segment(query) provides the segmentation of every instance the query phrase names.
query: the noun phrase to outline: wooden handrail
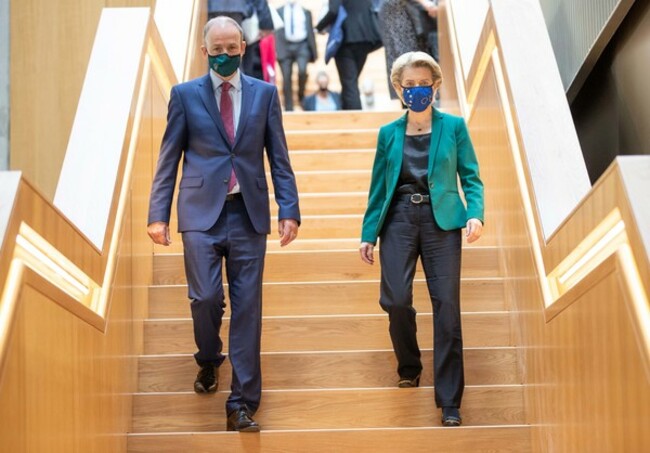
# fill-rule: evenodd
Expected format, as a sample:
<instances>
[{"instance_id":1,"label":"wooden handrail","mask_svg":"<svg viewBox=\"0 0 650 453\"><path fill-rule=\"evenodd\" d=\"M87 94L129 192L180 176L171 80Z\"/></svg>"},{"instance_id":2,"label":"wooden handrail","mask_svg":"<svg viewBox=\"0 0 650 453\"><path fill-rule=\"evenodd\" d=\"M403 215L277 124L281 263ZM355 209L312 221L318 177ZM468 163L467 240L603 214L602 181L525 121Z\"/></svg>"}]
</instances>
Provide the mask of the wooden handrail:
<instances>
[{"instance_id":1,"label":"wooden handrail","mask_svg":"<svg viewBox=\"0 0 650 453\"><path fill-rule=\"evenodd\" d=\"M133 54L136 61L131 62L137 73L132 85L132 101L124 119L126 126L121 137L115 137L122 146L117 152L117 165L114 178L109 181L107 187L111 194L106 204L99 207L105 210L106 225L98 235L79 229L69 218L17 172L0 173L0 226L0 293L0 377L4 367L9 340L20 294L25 286L33 287L73 314L102 332L106 331L118 255L132 181L132 172L150 73L154 75L166 98L172 85L178 82L173 66L149 8L106 8L99 26L95 43L111 43L110 33L125 33L121 28L104 23L129 18L134 26L129 32L141 37L140 41L134 40L129 45L139 46L140 51ZM76 206L75 193L83 193L83 177L93 163L72 157L59 187L69 186L70 190L62 192L63 206ZM191 0L191 23L187 30L197 30L203 9L200 0ZM189 40L182 67L190 68L194 59L195 41ZM92 74L93 56L87 74ZM93 52L104 52L105 48L94 48ZM85 83L92 87L94 82L87 78ZM115 65L116 71L127 62L122 61L120 65ZM103 240L89 240L89 235ZM79 105L84 105L83 92ZM96 56L100 60L105 54ZM189 70L182 75L188 77Z\"/></svg>"},{"instance_id":2,"label":"wooden handrail","mask_svg":"<svg viewBox=\"0 0 650 453\"><path fill-rule=\"evenodd\" d=\"M543 190L551 189L530 166L533 159L556 159L552 164L559 168L579 168L575 153L580 152L579 146L551 156L531 156L527 144L539 139L534 134L544 133L541 125L524 130L521 123L532 120L517 110L517 98L522 96L521 85L512 82L510 69L516 64L524 76L527 69L522 61L510 62L512 42L504 44L503 39L512 40L504 11L523 12L518 27L526 27L525 20L544 20L541 16L537 3L517 0L492 0L470 68L463 72L454 11L454 0L447 0L441 19L451 35L449 42L457 74L457 97L464 115L469 122L475 113L474 104L490 71L494 72L501 109L505 116L508 137L516 168L519 187L525 210L525 216L544 304L544 312L547 323L551 321L615 268L624 276L621 283L626 293L625 301L632 316L646 370L650 377L650 306L647 301L650 290L650 215L646 204L634 200L643 194L650 193L650 182L647 178L650 162L650 157L619 157L601 177L595 185L582 195L582 184L576 189L580 195L564 219L558 222L554 231L544 230L544 217L549 215L550 206L538 203ZM564 92L542 87L536 94L563 108L562 115L569 112ZM529 74L531 86L541 77L555 77L558 68L549 68L548 74ZM576 141L571 116L567 116L571 130L567 142ZM551 130L546 134L561 134L565 131ZM534 58L539 58L535 50L529 49ZM584 177L577 169L576 179ZM569 198L576 193L566 190ZM557 199L558 206L567 200ZM527 39L522 33L518 39ZM518 22L512 16L510 22Z\"/></svg>"}]
</instances>

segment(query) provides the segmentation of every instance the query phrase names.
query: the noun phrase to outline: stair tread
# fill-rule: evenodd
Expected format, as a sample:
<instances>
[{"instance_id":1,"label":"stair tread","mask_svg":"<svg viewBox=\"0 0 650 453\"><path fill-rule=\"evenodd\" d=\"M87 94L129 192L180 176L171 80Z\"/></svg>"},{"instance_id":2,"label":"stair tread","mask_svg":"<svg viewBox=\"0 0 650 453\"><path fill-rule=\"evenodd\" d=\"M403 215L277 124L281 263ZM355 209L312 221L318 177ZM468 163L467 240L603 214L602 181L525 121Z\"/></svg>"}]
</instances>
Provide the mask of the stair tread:
<instances>
[{"instance_id":1,"label":"stair tread","mask_svg":"<svg viewBox=\"0 0 650 453\"><path fill-rule=\"evenodd\" d=\"M295 391L267 390L263 392L262 403L256 419L266 430L303 429L364 428L418 427L440 426L440 411L435 407L433 387L421 387L414 389L397 389L299 390ZM213 395L198 395L192 392L176 393L142 393L134 395L134 432L192 431L218 431L225 428L225 401L229 392L218 392ZM519 385L502 386L466 386L461 410L465 426L481 425L524 424L523 405L523 387Z\"/></svg>"},{"instance_id":2,"label":"stair tread","mask_svg":"<svg viewBox=\"0 0 650 453\"><path fill-rule=\"evenodd\" d=\"M362 263L359 257L358 250L319 250L319 259L314 259L314 251L268 251L265 260L264 282L281 281L287 282L314 281L321 280L325 281L366 279L378 279L380 274L380 266L370 266ZM462 264L462 275L466 277L492 277L499 276L498 247L482 246L480 247L469 247L464 250ZM181 254L172 254L168 255L155 255L154 260L154 284L178 284L185 283L186 279L183 264L183 258ZM417 265L416 278L423 278L421 264ZM300 268L300 272L295 271Z\"/></svg>"},{"instance_id":3,"label":"stair tread","mask_svg":"<svg viewBox=\"0 0 650 453\"><path fill-rule=\"evenodd\" d=\"M391 349L391 344L388 329L388 320L385 314L371 315L271 317L263 319L262 351L271 352L334 350L347 350L352 346L355 350L378 349ZM145 320L145 354L174 353L189 353L195 350L191 319L175 319L171 320ZM509 312L486 312L484 313L462 313L464 336L464 343L466 347L511 346ZM433 340L433 322L431 314L420 314L418 322L418 341L422 349L431 348ZM224 350L227 350L228 338L229 320L225 318L222 328L222 338L224 342Z\"/></svg>"},{"instance_id":4,"label":"stair tread","mask_svg":"<svg viewBox=\"0 0 650 453\"><path fill-rule=\"evenodd\" d=\"M263 313L267 316L279 315L362 314L378 313L379 280L355 281L344 282L308 282L296 283L268 282L263 284ZM461 278L461 306L464 312L483 311L503 311L506 307L503 288L503 278ZM149 314L150 318L167 318L190 317L190 310L186 285L175 285L171 286L154 286L149 288L150 293ZM414 306L418 313L431 313L432 307L424 279L414 280Z\"/></svg>"},{"instance_id":5,"label":"stair tread","mask_svg":"<svg viewBox=\"0 0 650 453\"><path fill-rule=\"evenodd\" d=\"M181 451L213 451L217 444L221 451L236 452L264 451L266 453L324 453L360 451L360 445L365 451L380 452L408 451L412 453L430 453L433 445L444 446L445 453L530 453L530 427L526 425L501 425L499 426L463 426L454 428L436 427L413 428L314 430L292 430L276 431L262 430L258 435L241 435L222 431L166 433L132 433L128 435L128 452L133 453L177 453Z\"/></svg>"},{"instance_id":6,"label":"stair tread","mask_svg":"<svg viewBox=\"0 0 650 453\"><path fill-rule=\"evenodd\" d=\"M397 381L396 362L393 351L388 349L376 351L344 351L317 353L262 353L262 371L265 389L283 389L368 388L393 387ZM197 368L192 354L141 356L139 360L139 392L174 392L191 391ZM512 347L494 348L468 348L464 349L465 363L465 380L468 385L481 385L518 384L516 365L517 361L517 349ZM433 385L433 350L422 350L423 370L421 380L422 385ZM231 369L230 364L227 359L222 365L220 371L220 388L229 388L231 380ZM323 370L346 370L342 373L324 373Z\"/></svg>"}]
</instances>

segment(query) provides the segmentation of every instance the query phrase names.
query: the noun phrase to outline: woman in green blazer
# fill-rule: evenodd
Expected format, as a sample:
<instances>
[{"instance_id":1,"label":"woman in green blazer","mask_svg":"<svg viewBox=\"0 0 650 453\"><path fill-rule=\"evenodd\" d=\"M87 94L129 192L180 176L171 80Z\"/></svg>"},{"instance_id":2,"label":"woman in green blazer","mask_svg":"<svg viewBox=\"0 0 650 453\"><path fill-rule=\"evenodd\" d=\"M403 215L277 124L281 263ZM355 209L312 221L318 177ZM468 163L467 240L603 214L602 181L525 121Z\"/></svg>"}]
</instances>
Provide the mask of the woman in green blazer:
<instances>
[{"instance_id":1,"label":"woman in green blazer","mask_svg":"<svg viewBox=\"0 0 650 453\"><path fill-rule=\"evenodd\" d=\"M381 274L380 305L389 315L389 331L398 362L399 387L418 387L422 367L416 335L416 314L413 304L412 288L417 259L421 259L434 312L434 372L436 405L442 408L442 423L446 426L459 426L462 420L459 412L464 386L463 356L459 299L462 239L461 230L465 227L468 243L480 238L483 224L483 185L480 179L477 160L464 119L434 110L431 104L442 81L441 69L431 56L422 52L409 52L398 58L392 66L391 82L409 110L406 115L380 129L367 206L363 222L360 252L362 261L374 264L374 247L379 237L381 244ZM465 199L464 204L459 191L459 180Z\"/></svg>"}]
</instances>

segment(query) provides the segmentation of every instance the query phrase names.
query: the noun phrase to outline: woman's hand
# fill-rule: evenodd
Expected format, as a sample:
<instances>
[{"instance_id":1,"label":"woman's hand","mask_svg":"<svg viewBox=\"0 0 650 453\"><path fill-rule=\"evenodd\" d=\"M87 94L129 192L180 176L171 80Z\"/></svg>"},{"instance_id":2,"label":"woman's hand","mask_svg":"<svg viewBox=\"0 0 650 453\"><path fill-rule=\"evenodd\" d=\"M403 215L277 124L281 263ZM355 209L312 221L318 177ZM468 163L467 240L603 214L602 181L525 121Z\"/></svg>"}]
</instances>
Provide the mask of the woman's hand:
<instances>
[{"instance_id":1,"label":"woman's hand","mask_svg":"<svg viewBox=\"0 0 650 453\"><path fill-rule=\"evenodd\" d=\"M374 257L373 253L374 249L374 245L370 243L366 242L362 242L359 248L361 260L366 263L371 265L374 264Z\"/></svg>"},{"instance_id":2,"label":"woman's hand","mask_svg":"<svg viewBox=\"0 0 650 453\"><path fill-rule=\"evenodd\" d=\"M479 239L482 233L483 223L479 219L473 218L467 221L466 228L466 235L468 243L471 243Z\"/></svg>"}]
</instances>

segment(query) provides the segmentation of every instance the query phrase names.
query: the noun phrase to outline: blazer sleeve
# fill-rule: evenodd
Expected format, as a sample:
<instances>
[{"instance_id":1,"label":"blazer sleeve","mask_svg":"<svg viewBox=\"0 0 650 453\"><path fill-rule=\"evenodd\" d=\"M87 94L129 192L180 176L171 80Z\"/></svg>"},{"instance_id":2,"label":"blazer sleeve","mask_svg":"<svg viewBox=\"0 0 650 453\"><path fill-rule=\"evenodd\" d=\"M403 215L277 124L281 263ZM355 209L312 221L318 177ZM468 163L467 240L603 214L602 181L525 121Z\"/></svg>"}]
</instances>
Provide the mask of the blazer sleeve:
<instances>
[{"instance_id":1,"label":"blazer sleeve","mask_svg":"<svg viewBox=\"0 0 650 453\"><path fill-rule=\"evenodd\" d=\"M273 22L271 14L269 5L267 0L254 0L254 8L258 16L260 30L274 30Z\"/></svg>"},{"instance_id":2,"label":"blazer sleeve","mask_svg":"<svg viewBox=\"0 0 650 453\"><path fill-rule=\"evenodd\" d=\"M342 0L329 0L329 7L327 12L319 22L316 26L316 28L320 33L326 28L334 23L338 14L338 10L342 3Z\"/></svg>"},{"instance_id":3,"label":"blazer sleeve","mask_svg":"<svg viewBox=\"0 0 650 453\"><path fill-rule=\"evenodd\" d=\"M177 87L173 87L171 91L167 119L167 126L162 141L156 170L153 181L149 207L148 224L159 221L169 223L171 207L178 170L178 165L187 142L187 127L184 106Z\"/></svg>"},{"instance_id":4,"label":"blazer sleeve","mask_svg":"<svg viewBox=\"0 0 650 453\"><path fill-rule=\"evenodd\" d=\"M387 163L386 158L386 147L384 137L383 128L379 130L378 141L375 158L373 165L367 208L363 219L361 241L376 244L377 240L377 231L382 209L386 199L386 167Z\"/></svg>"},{"instance_id":5,"label":"blazer sleeve","mask_svg":"<svg viewBox=\"0 0 650 453\"><path fill-rule=\"evenodd\" d=\"M456 129L457 159L457 169L467 205L467 220L474 218L478 219L484 223L484 187L480 178L478 161L469 134L466 124L463 118L458 118Z\"/></svg>"},{"instance_id":6,"label":"blazer sleeve","mask_svg":"<svg viewBox=\"0 0 650 453\"><path fill-rule=\"evenodd\" d=\"M271 170L271 176L273 183L276 202L279 208L278 219L294 219L300 224L301 220L300 215L298 194L295 176L291 167L282 120L282 113L277 89L273 86L267 119L265 145Z\"/></svg>"}]
</instances>

